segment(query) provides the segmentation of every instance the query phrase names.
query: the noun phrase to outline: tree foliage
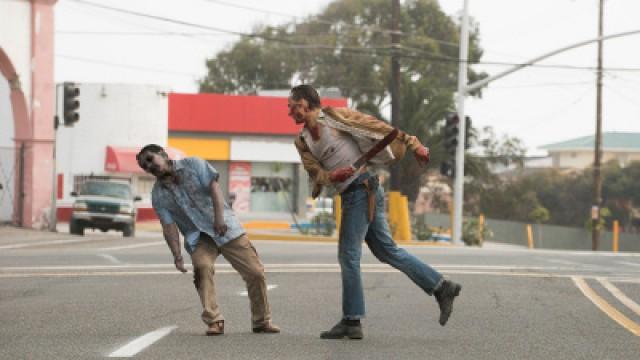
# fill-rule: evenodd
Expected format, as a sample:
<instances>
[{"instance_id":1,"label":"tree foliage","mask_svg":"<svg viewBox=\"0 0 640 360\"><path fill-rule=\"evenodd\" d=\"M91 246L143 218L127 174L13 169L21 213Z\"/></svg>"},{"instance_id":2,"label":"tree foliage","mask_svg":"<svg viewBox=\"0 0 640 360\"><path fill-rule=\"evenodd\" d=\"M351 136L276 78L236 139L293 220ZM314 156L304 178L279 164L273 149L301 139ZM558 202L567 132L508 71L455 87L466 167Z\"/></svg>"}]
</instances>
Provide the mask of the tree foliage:
<instances>
[{"instance_id":1,"label":"tree foliage","mask_svg":"<svg viewBox=\"0 0 640 360\"><path fill-rule=\"evenodd\" d=\"M200 91L233 94L251 94L263 89L282 89L298 83L310 83L317 87L337 87L350 100L351 106L380 118L389 111L390 59L393 51L401 57L401 121L400 128L415 135L432 149L432 167L437 167L443 154L438 122L443 119L446 112L454 110L453 95L457 87L459 27L456 20L444 14L436 0L407 0L402 3L400 25L401 47L393 50L390 45L391 13L391 0L336 0L328 5L322 13L311 17L300 23L292 23L274 27L259 27L252 37L245 37L207 61L208 75L200 81ZM405 159L399 164L404 182L402 190L411 199L415 198L423 169L416 167L412 159ZM473 23L471 27L469 61L478 61L482 54L479 44L479 29ZM485 75L469 70L469 81L475 81Z\"/></svg>"},{"instance_id":2,"label":"tree foliage","mask_svg":"<svg viewBox=\"0 0 640 360\"><path fill-rule=\"evenodd\" d=\"M557 169L542 170L513 177L502 177L494 176L482 183L473 181L469 186L466 208L472 213L482 213L491 218L520 221L537 221L547 218L546 214L541 219L538 214L532 219L532 213L539 212L543 209L548 213L548 223L577 227L583 227L590 217L593 193L593 168L588 168L583 170L568 173ZM611 213L606 219L605 227L610 228L613 220L618 220L624 229L633 226L634 211L640 204L640 185L637 180L640 175L640 162L633 162L622 168L615 160L603 165L602 207Z\"/></svg>"}]
</instances>

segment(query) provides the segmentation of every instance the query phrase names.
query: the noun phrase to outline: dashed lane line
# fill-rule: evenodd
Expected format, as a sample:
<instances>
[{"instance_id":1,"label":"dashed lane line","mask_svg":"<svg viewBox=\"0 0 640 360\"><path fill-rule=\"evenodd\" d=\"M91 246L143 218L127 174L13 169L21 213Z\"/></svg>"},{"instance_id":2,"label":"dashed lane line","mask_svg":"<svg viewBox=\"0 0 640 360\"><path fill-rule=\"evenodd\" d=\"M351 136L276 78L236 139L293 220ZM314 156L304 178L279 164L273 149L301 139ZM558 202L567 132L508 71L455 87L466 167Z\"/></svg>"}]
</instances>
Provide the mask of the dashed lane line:
<instances>
[{"instance_id":1,"label":"dashed lane line","mask_svg":"<svg viewBox=\"0 0 640 360\"><path fill-rule=\"evenodd\" d=\"M635 263L623 261L618 261L619 264L627 265L629 266L640 267L640 263Z\"/></svg>"},{"instance_id":2,"label":"dashed lane line","mask_svg":"<svg viewBox=\"0 0 640 360\"><path fill-rule=\"evenodd\" d=\"M614 296L622 303L638 315L640 315L640 305L631 299L606 279L604 278L597 278L597 281L601 284Z\"/></svg>"},{"instance_id":3,"label":"dashed lane line","mask_svg":"<svg viewBox=\"0 0 640 360\"><path fill-rule=\"evenodd\" d=\"M165 275L180 275L183 274L174 269L170 270L166 265L162 266L168 270L127 270L128 265L105 267L100 271L86 269L74 271L22 272L3 272L0 267L0 278L24 278L67 277L130 276ZM564 274L556 274L549 272L528 272L506 271L487 271L455 269L442 269L442 273L449 274L472 275L482 275L516 277L545 278L568 278L579 277L593 279L602 276L597 274L591 275L578 274L574 273ZM276 267L265 267L265 273L340 273L339 267L319 267L315 268L311 267L307 268L302 267L298 268ZM366 267L362 267L361 271L365 273L391 273L402 274L397 270L389 267L385 268ZM217 274L237 273L235 270L227 266L226 268L219 268L215 270ZM635 274L619 274L616 278L616 282L621 282L629 278L636 276Z\"/></svg>"},{"instance_id":4,"label":"dashed lane line","mask_svg":"<svg viewBox=\"0 0 640 360\"><path fill-rule=\"evenodd\" d=\"M121 264L123 263L114 256L109 254L98 254L98 256L103 258L114 264Z\"/></svg>"},{"instance_id":5,"label":"dashed lane line","mask_svg":"<svg viewBox=\"0 0 640 360\"><path fill-rule=\"evenodd\" d=\"M128 249L140 248L145 247L156 246L165 244L165 242L161 241L152 241L154 242L139 243L127 245L110 247L102 248L98 250L103 251L110 251Z\"/></svg>"},{"instance_id":6,"label":"dashed lane line","mask_svg":"<svg viewBox=\"0 0 640 360\"><path fill-rule=\"evenodd\" d=\"M88 270L138 268L174 268L173 264L167 263L157 263L155 264L131 264L97 265L79 265L25 266L0 267L0 272L50 270ZM432 267L439 269L464 269L487 270L510 270L533 271L566 271L575 270L575 267L541 266L501 265L477 265L455 264L431 264ZM287 264L265 264L266 270L277 268L325 268L338 269L340 264L334 263L291 263ZM376 268L391 269L389 265L381 263L363 263L360 268ZM215 264L215 268L231 268L231 264L226 263ZM184 264L189 268L190 264Z\"/></svg>"},{"instance_id":7,"label":"dashed lane line","mask_svg":"<svg viewBox=\"0 0 640 360\"><path fill-rule=\"evenodd\" d=\"M0 250L18 249L23 248L52 245L59 245L76 243L87 242L93 241L94 240L84 238L86 239L59 240L46 241L38 242L31 242L6 245L0 246Z\"/></svg>"},{"instance_id":8,"label":"dashed lane line","mask_svg":"<svg viewBox=\"0 0 640 360\"><path fill-rule=\"evenodd\" d=\"M134 356L148 347L173 331L178 326L170 326L155 330L133 340L127 344L114 351L107 356L109 357L130 357Z\"/></svg>"},{"instance_id":9,"label":"dashed lane line","mask_svg":"<svg viewBox=\"0 0 640 360\"><path fill-rule=\"evenodd\" d=\"M616 309L589 287L584 279L578 276L574 276L572 279L576 285L587 298L596 305L596 306L613 320L636 336L640 336L640 325L631 320Z\"/></svg>"},{"instance_id":10,"label":"dashed lane line","mask_svg":"<svg viewBox=\"0 0 640 360\"><path fill-rule=\"evenodd\" d=\"M267 291L275 289L279 286L278 285L272 284L268 284L267 287ZM237 294L241 296L246 296L248 295L248 291L246 290L238 292L240 293Z\"/></svg>"}]
</instances>

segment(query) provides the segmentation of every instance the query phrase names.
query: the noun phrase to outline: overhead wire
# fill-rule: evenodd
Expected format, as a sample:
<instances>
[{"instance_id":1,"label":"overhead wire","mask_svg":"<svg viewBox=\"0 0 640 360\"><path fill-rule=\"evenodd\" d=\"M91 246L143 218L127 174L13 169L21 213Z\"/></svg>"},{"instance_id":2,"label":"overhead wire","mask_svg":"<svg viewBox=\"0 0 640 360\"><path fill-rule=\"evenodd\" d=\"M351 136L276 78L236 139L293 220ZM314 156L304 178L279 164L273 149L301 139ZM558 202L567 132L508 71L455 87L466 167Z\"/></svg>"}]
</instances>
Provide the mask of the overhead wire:
<instances>
[{"instance_id":1,"label":"overhead wire","mask_svg":"<svg viewBox=\"0 0 640 360\"><path fill-rule=\"evenodd\" d=\"M78 3L111 11L123 13L133 16L148 18L160 21L166 22L213 31L235 35L243 37L254 38L286 44L299 49L310 49L329 50L340 53L345 51L362 52L371 52L371 55L380 56L376 51L379 49L369 47L343 47L343 48L324 45L311 45L255 33L248 33L189 22L181 20L134 11L91 2L84 0L70 0ZM551 68L596 71L597 67L590 67L566 65L540 64L529 64L493 61L465 61L471 65L521 66L544 68ZM408 58L423 60L456 62L457 63L463 61L452 57L431 53L421 49L410 47L405 47L402 49L425 54L420 56L413 54L402 53L397 56ZM618 71L640 71L640 68L608 68L605 70ZM390 52L383 56L392 56ZM380 49L387 49L380 46Z\"/></svg>"},{"instance_id":2,"label":"overhead wire","mask_svg":"<svg viewBox=\"0 0 640 360\"><path fill-rule=\"evenodd\" d=\"M189 77L193 78L198 77L201 75L191 73L181 72L170 70L161 69L145 67L141 66L118 63L101 60L75 56L65 54L57 53L56 52L55 56L61 58L70 60L96 64L109 66L116 67L126 68L136 70L152 72L168 74Z\"/></svg>"}]
</instances>

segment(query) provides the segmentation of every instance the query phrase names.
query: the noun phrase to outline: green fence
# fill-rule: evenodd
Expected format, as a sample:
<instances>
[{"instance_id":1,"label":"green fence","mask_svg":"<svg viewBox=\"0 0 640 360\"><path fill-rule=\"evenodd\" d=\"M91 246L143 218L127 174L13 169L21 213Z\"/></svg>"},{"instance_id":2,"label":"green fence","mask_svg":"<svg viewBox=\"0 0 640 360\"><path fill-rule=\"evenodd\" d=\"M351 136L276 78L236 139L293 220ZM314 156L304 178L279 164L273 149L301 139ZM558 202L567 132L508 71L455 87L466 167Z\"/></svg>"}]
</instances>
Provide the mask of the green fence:
<instances>
[{"instance_id":1,"label":"green fence","mask_svg":"<svg viewBox=\"0 0 640 360\"><path fill-rule=\"evenodd\" d=\"M592 245L591 232L585 229L551 225L542 225L532 224L534 247L548 249L579 250L591 250ZM485 224L493 231L493 237L487 240L495 242L528 246L526 223L491 219L485 219ZM619 251L630 252L640 252L640 234L620 232L619 237ZM432 213L423 214L425 223L430 226L446 228L450 228L450 214ZM613 233L605 230L601 236L599 250L611 252L613 243Z\"/></svg>"}]
</instances>

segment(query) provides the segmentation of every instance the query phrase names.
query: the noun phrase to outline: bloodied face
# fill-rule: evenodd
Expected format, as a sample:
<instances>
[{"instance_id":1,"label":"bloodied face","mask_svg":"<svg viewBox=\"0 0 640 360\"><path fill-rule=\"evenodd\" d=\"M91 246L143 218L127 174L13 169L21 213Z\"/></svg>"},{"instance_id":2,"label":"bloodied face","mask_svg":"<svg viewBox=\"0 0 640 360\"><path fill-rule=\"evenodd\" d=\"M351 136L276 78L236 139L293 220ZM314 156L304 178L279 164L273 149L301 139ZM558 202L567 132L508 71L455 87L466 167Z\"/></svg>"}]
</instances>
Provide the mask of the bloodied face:
<instances>
[{"instance_id":1,"label":"bloodied face","mask_svg":"<svg viewBox=\"0 0 640 360\"><path fill-rule=\"evenodd\" d=\"M296 124L302 124L312 115L312 111L309 106L308 102L304 99L296 100L289 98L288 103L288 116L294 120Z\"/></svg>"},{"instance_id":2,"label":"bloodied face","mask_svg":"<svg viewBox=\"0 0 640 360\"><path fill-rule=\"evenodd\" d=\"M145 151L139 155L137 159L139 165L144 171L153 175L158 178L162 178L171 175L173 170L170 162L167 156L163 154L150 151Z\"/></svg>"}]
</instances>

